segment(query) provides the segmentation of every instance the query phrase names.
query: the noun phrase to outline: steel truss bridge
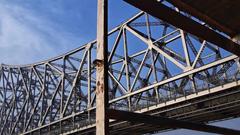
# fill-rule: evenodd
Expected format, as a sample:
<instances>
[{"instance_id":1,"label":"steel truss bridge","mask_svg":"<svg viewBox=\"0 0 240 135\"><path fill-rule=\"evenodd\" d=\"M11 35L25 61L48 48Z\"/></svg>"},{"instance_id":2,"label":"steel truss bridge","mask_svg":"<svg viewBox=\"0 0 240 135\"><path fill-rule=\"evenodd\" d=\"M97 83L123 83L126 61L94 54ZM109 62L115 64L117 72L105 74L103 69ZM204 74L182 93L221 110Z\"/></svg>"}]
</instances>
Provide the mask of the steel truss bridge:
<instances>
[{"instance_id":1,"label":"steel truss bridge","mask_svg":"<svg viewBox=\"0 0 240 135\"><path fill-rule=\"evenodd\" d=\"M193 121L197 123L205 123L234 118L239 117L240 113L240 65L238 57L222 49L215 45L190 34L150 15L144 12L140 12L110 31L108 35L109 48L108 57L109 68L108 72L109 84L109 108L127 111L148 114L155 116L162 116L179 120L189 121ZM19 134L27 135L30 134L95 134L96 76L96 66L93 61L96 59L96 41L92 41L84 45L63 55L44 61L27 65L8 65L2 64L0 68L0 135ZM165 126L114 120L110 120L110 134L136 134L155 133L159 131L169 129Z\"/></svg>"}]
</instances>

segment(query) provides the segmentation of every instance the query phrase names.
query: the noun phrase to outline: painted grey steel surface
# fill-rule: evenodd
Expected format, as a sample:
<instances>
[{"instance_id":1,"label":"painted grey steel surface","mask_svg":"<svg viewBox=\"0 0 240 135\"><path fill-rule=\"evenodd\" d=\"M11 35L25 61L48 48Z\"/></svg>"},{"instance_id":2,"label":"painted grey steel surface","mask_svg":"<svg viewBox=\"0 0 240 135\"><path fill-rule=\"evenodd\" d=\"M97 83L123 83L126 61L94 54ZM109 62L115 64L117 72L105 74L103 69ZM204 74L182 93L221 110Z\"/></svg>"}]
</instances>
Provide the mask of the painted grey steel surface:
<instances>
[{"instance_id":1,"label":"painted grey steel surface","mask_svg":"<svg viewBox=\"0 0 240 135\"><path fill-rule=\"evenodd\" d=\"M136 15L109 32L109 53L108 57L109 67L108 73L109 77L109 98L110 108L129 111L159 115L167 117L198 122L206 122L231 118L240 116L239 110L240 92L239 88L240 80L240 76L239 71L240 67L239 58L208 42L183 31L170 25L143 12L141 12ZM6 65L2 64L0 68L0 134L6 135L13 134L70 134L78 132L78 134L95 133L96 77L96 68L93 62L96 58L96 41L92 41L70 52L52 59L28 65ZM138 134L154 132L165 129L157 125L137 124L110 120L110 134L121 134L134 133Z\"/></svg>"}]
</instances>

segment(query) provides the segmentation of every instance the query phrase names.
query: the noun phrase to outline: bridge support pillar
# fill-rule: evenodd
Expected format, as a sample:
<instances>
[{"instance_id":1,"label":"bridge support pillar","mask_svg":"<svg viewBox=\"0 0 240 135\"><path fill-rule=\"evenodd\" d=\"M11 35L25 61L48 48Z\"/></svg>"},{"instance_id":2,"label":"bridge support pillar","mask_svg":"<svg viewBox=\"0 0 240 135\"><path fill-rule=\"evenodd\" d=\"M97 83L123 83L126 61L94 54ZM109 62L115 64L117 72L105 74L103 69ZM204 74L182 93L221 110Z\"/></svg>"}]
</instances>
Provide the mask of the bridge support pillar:
<instances>
[{"instance_id":1,"label":"bridge support pillar","mask_svg":"<svg viewBox=\"0 0 240 135\"><path fill-rule=\"evenodd\" d=\"M108 28L108 10L107 12L108 4L108 0L98 0L98 4L97 23L97 58L94 62L95 65L97 70L96 75L97 75L96 80L96 134L99 135L108 135L109 133L108 126L109 128L109 121L107 113L108 105L108 71L108 60L107 62L108 42L107 34Z\"/></svg>"}]
</instances>

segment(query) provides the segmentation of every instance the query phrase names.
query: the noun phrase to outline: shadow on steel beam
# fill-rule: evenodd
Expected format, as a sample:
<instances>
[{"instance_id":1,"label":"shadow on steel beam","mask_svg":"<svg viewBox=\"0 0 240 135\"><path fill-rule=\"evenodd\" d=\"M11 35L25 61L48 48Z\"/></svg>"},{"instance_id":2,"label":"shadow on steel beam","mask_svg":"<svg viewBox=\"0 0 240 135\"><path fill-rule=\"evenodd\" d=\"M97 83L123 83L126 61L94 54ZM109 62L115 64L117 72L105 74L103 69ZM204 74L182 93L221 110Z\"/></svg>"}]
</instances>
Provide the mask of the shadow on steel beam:
<instances>
[{"instance_id":1,"label":"shadow on steel beam","mask_svg":"<svg viewBox=\"0 0 240 135\"><path fill-rule=\"evenodd\" d=\"M109 109L108 111L109 117L110 119L114 119L120 121L127 121L137 123L143 123L152 125L165 126L170 128L168 129L176 128L180 128L193 130L198 131L213 133L228 135L239 135L240 133L240 131L239 130L235 130L222 127L220 127L209 125L202 124L185 121L179 120L177 120L170 118L155 116L144 114L137 113L124 111Z\"/></svg>"}]
</instances>

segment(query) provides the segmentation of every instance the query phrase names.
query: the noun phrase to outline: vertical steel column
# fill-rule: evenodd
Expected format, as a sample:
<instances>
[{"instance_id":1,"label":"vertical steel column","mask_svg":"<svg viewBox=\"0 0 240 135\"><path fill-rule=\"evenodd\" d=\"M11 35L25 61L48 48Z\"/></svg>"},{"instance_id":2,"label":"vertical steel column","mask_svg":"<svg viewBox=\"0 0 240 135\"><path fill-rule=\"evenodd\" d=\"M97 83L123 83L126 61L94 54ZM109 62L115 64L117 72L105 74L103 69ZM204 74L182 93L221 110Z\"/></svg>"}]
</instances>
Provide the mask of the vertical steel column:
<instances>
[{"instance_id":1,"label":"vertical steel column","mask_svg":"<svg viewBox=\"0 0 240 135\"><path fill-rule=\"evenodd\" d=\"M108 128L109 124L109 120L107 115L108 103L108 71L108 61L107 57L108 47L107 43L108 43L107 38L108 24L108 10L107 12L108 6L108 0L98 0L98 4L97 23L97 60L93 61L96 66L97 70L96 76L97 74L96 85L96 134L99 135L108 135L109 133Z\"/></svg>"}]
</instances>

